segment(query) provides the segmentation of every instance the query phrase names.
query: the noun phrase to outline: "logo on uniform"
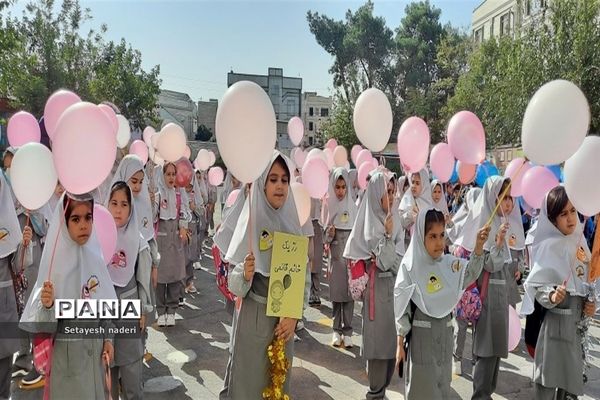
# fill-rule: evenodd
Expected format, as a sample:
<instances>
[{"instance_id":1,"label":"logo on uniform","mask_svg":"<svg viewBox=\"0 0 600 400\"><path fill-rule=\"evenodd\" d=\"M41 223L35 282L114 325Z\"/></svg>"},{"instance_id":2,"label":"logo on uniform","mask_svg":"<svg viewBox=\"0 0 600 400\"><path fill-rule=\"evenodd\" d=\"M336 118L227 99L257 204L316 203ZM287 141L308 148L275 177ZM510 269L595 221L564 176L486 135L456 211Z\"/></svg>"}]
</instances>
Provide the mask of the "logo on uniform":
<instances>
[{"instance_id":1,"label":"logo on uniform","mask_svg":"<svg viewBox=\"0 0 600 400\"><path fill-rule=\"evenodd\" d=\"M126 255L125 251L124 250L120 250L114 254L111 260L111 261L110 265L117 268L125 268L127 264Z\"/></svg>"},{"instance_id":2,"label":"logo on uniform","mask_svg":"<svg viewBox=\"0 0 600 400\"><path fill-rule=\"evenodd\" d=\"M261 231L259 243L259 250L261 251L265 251L271 249L273 245L273 236L268 230L264 229L261 230Z\"/></svg>"},{"instance_id":3,"label":"logo on uniform","mask_svg":"<svg viewBox=\"0 0 600 400\"><path fill-rule=\"evenodd\" d=\"M443 288L441 281L436 275L432 274L429 277L427 285L427 292L431 294L435 293L439 291Z\"/></svg>"},{"instance_id":4,"label":"logo on uniform","mask_svg":"<svg viewBox=\"0 0 600 400\"><path fill-rule=\"evenodd\" d=\"M83 286L82 289L81 295L82 299L89 299L93 293L96 293L96 288L97 288L99 284L99 280L97 276L96 275L92 275Z\"/></svg>"}]
</instances>

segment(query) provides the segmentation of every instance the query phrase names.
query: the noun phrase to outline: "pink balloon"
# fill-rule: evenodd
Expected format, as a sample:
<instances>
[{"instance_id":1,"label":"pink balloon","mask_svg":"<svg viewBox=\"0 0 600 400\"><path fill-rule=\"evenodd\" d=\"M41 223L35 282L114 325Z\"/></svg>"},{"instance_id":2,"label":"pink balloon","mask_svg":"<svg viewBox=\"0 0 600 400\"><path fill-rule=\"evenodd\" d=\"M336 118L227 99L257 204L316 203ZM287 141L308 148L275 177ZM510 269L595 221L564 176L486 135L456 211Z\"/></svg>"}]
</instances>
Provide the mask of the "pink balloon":
<instances>
[{"instance_id":1,"label":"pink balloon","mask_svg":"<svg viewBox=\"0 0 600 400\"><path fill-rule=\"evenodd\" d=\"M398 133L397 146L398 152L403 169L407 172L417 172L424 168L428 160L430 141L430 135L428 126L421 118L415 117L410 117L403 122Z\"/></svg>"},{"instance_id":2,"label":"pink balloon","mask_svg":"<svg viewBox=\"0 0 600 400\"><path fill-rule=\"evenodd\" d=\"M166 161L175 162L184 156L186 150L187 142L186 136L184 130L180 125L173 123L167 123L161 130L157 148L161 155Z\"/></svg>"},{"instance_id":3,"label":"pink balloon","mask_svg":"<svg viewBox=\"0 0 600 400\"><path fill-rule=\"evenodd\" d=\"M116 114L113 109L109 106L105 104L99 104L98 106L105 114L109 119L113 127L115 135L117 134L119 127L119 123Z\"/></svg>"},{"instance_id":4,"label":"pink balloon","mask_svg":"<svg viewBox=\"0 0 600 400\"><path fill-rule=\"evenodd\" d=\"M330 170L331 170L335 167L335 163L332 150L329 148L327 148L323 150L323 152L327 159L327 165L329 169Z\"/></svg>"},{"instance_id":5,"label":"pink balloon","mask_svg":"<svg viewBox=\"0 0 600 400\"><path fill-rule=\"evenodd\" d=\"M232 191L227 198L225 204L226 207L229 207L233 205L237 199L238 195L239 195L240 191L239 189L236 189Z\"/></svg>"},{"instance_id":6,"label":"pink balloon","mask_svg":"<svg viewBox=\"0 0 600 400\"><path fill-rule=\"evenodd\" d=\"M302 168L305 163L307 156L307 155L306 151L298 148L294 155L293 159L296 164L298 168Z\"/></svg>"},{"instance_id":7,"label":"pink balloon","mask_svg":"<svg viewBox=\"0 0 600 400\"><path fill-rule=\"evenodd\" d=\"M191 157L191 150L189 146L186 146L186 148L184 154L184 158L190 159Z\"/></svg>"},{"instance_id":8,"label":"pink balloon","mask_svg":"<svg viewBox=\"0 0 600 400\"><path fill-rule=\"evenodd\" d=\"M373 158L370 151L367 149L362 149L358 154L356 158L356 162L355 165L358 169L365 162L372 160Z\"/></svg>"},{"instance_id":9,"label":"pink balloon","mask_svg":"<svg viewBox=\"0 0 600 400\"><path fill-rule=\"evenodd\" d=\"M218 186L222 183L224 178L224 174L223 170L219 167L213 167L209 169L208 174L208 179L210 184L214 186Z\"/></svg>"},{"instance_id":10,"label":"pink balloon","mask_svg":"<svg viewBox=\"0 0 600 400\"><path fill-rule=\"evenodd\" d=\"M512 160L508 165L503 176L511 178L512 183L511 188L511 196L518 197L523 195L523 188L522 184L523 178L528 170L532 167L531 163L526 161L524 158L520 157Z\"/></svg>"},{"instance_id":11,"label":"pink balloon","mask_svg":"<svg viewBox=\"0 0 600 400\"><path fill-rule=\"evenodd\" d=\"M442 182L448 182L452 176L454 168L455 160L449 145L446 143L439 143L432 148L430 159L430 164L433 174Z\"/></svg>"},{"instance_id":12,"label":"pink balloon","mask_svg":"<svg viewBox=\"0 0 600 400\"><path fill-rule=\"evenodd\" d=\"M75 103L65 111L58 122L53 141L53 158L59 180L66 190L74 194L81 194L90 192L102 184L112 169L116 156L117 142L110 121L97 105L86 102Z\"/></svg>"},{"instance_id":13,"label":"pink balloon","mask_svg":"<svg viewBox=\"0 0 600 400\"><path fill-rule=\"evenodd\" d=\"M325 162L320 157L315 157L306 161L302 169L302 177L303 183L312 198L320 199L327 193L329 181L329 170Z\"/></svg>"},{"instance_id":14,"label":"pink balloon","mask_svg":"<svg viewBox=\"0 0 600 400\"><path fill-rule=\"evenodd\" d=\"M177 187L184 188L188 186L191 182L194 175L194 170L192 165L189 159L182 157L175 163L176 169L176 176L175 183Z\"/></svg>"},{"instance_id":15,"label":"pink balloon","mask_svg":"<svg viewBox=\"0 0 600 400\"><path fill-rule=\"evenodd\" d=\"M93 228L100 245L105 263L108 264L115 252L117 243L117 228L113 217L110 213L104 206L95 203L93 213Z\"/></svg>"},{"instance_id":16,"label":"pink balloon","mask_svg":"<svg viewBox=\"0 0 600 400\"><path fill-rule=\"evenodd\" d=\"M20 111L16 113L9 119L7 127L7 133L9 144L14 147L19 147L29 142L39 143L41 138L40 126L34 116L27 112L23 111Z\"/></svg>"},{"instance_id":17,"label":"pink balloon","mask_svg":"<svg viewBox=\"0 0 600 400\"><path fill-rule=\"evenodd\" d=\"M458 165L457 167L459 178L460 183L464 184L468 184L472 182L476 177L476 173L477 165L468 164L460 161L458 161Z\"/></svg>"},{"instance_id":18,"label":"pink balloon","mask_svg":"<svg viewBox=\"0 0 600 400\"><path fill-rule=\"evenodd\" d=\"M292 191L297 211L300 224L303 225L307 222L310 216L311 212L311 199L308 191L302 183L296 182L291 182L290 185L290 190Z\"/></svg>"},{"instance_id":19,"label":"pink balloon","mask_svg":"<svg viewBox=\"0 0 600 400\"><path fill-rule=\"evenodd\" d=\"M376 167L372 162L365 162L360 166L358 170L358 175L357 177L359 188L365 190L368 184L367 178L370 173L377 168Z\"/></svg>"},{"instance_id":20,"label":"pink balloon","mask_svg":"<svg viewBox=\"0 0 600 400\"><path fill-rule=\"evenodd\" d=\"M523 177L522 182L523 196L528 204L537 209L541 208L545 195L553 188L559 185L559 182L554 173L547 168L542 166L534 166L527 171Z\"/></svg>"},{"instance_id":21,"label":"pink balloon","mask_svg":"<svg viewBox=\"0 0 600 400\"><path fill-rule=\"evenodd\" d=\"M340 167L344 167L346 164L348 160L348 154L346 148L338 145L333 151L333 158L335 166Z\"/></svg>"},{"instance_id":22,"label":"pink balloon","mask_svg":"<svg viewBox=\"0 0 600 400\"><path fill-rule=\"evenodd\" d=\"M152 145L151 140L152 134L153 136L156 132L154 128L150 126L148 126L144 129L142 137L145 143L149 146L151 146Z\"/></svg>"},{"instance_id":23,"label":"pink balloon","mask_svg":"<svg viewBox=\"0 0 600 400\"><path fill-rule=\"evenodd\" d=\"M195 163L194 163L197 169L204 171L208 170L210 167L210 153L208 150L204 149L200 149L196 157Z\"/></svg>"},{"instance_id":24,"label":"pink balloon","mask_svg":"<svg viewBox=\"0 0 600 400\"><path fill-rule=\"evenodd\" d=\"M356 165L357 164L356 159L361 150L363 150L362 146L358 145L354 145L351 150L351 158L352 162Z\"/></svg>"},{"instance_id":25,"label":"pink balloon","mask_svg":"<svg viewBox=\"0 0 600 400\"><path fill-rule=\"evenodd\" d=\"M454 115L451 119L448 126L448 142L455 158L461 162L475 165L481 163L485 158L486 145L484 128L478 117L470 111L461 111Z\"/></svg>"},{"instance_id":26,"label":"pink balloon","mask_svg":"<svg viewBox=\"0 0 600 400\"><path fill-rule=\"evenodd\" d=\"M328 140L325 146L326 149L330 149L332 152L338 145L338 144L336 140L332 138Z\"/></svg>"},{"instance_id":27,"label":"pink balloon","mask_svg":"<svg viewBox=\"0 0 600 400\"><path fill-rule=\"evenodd\" d=\"M292 143L296 146L300 144L304 135L304 128L303 121L298 117L296 116L291 118L288 122L288 134Z\"/></svg>"},{"instance_id":28,"label":"pink balloon","mask_svg":"<svg viewBox=\"0 0 600 400\"><path fill-rule=\"evenodd\" d=\"M58 90L49 97L46 103L44 111L44 120L45 128L51 140L54 141L55 134L57 129L58 122L62 114L72 105L81 101L80 97L68 90Z\"/></svg>"},{"instance_id":29,"label":"pink balloon","mask_svg":"<svg viewBox=\"0 0 600 400\"><path fill-rule=\"evenodd\" d=\"M508 345L508 351L511 352L517 348L521 339L521 325L519 316L515 309L510 305L509 306L508 314L509 318L509 322Z\"/></svg>"},{"instance_id":30,"label":"pink balloon","mask_svg":"<svg viewBox=\"0 0 600 400\"><path fill-rule=\"evenodd\" d=\"M213 151L209 151L208 153L209 157L209 165L212 166L215 164L216 160L216 156L214 152Z\"/></svg>"},{"instance_id":31,"label":"pink balloon","mask_svg":"<svg viewBox=\"0 0 600 400\"><path fill-rule=\"evenodd\" d=\"M143 164L146 164L148 160L149 154L147 145L142 141L140 140L134 140L130 146L129 151L130 154L134 154L138 156L142 161Z\"/></svg>"}]
</instances>

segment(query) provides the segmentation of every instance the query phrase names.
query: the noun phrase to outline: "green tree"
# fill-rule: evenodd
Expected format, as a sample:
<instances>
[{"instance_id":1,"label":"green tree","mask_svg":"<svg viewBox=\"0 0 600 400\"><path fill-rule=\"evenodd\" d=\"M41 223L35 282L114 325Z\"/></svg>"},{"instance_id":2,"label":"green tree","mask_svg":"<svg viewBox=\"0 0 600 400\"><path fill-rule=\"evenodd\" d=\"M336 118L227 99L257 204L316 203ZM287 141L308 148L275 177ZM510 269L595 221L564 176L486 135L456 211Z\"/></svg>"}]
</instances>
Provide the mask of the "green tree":
<instances>
[{"instance_id":1,"label":"green tree","mask_svg":"<svg viewBox=\"0 0 600 400\"><path fill-rule=\"evenodd\" d=\"M354 145L359 143L358 139L354 130L353 123L353 113L352 106L341 96L335 96L334 102L333 113L330 119L321 126L321 131L325 140L326 141L332 138L336 140L338 144L343 146L347 149L351 149Z\"/></svg>"}]
</instances>

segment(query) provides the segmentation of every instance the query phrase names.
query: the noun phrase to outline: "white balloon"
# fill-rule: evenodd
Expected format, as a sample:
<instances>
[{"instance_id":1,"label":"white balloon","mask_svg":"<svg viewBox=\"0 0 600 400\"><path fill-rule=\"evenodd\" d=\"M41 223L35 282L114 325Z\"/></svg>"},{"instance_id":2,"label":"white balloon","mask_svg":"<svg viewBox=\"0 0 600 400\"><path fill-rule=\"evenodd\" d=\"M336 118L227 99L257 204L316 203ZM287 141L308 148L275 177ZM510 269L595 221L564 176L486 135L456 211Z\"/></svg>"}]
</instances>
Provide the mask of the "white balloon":
<instances>
[{"instance_id":1,"label":"white balloon","mask_svg":"<svg viewBox=\"0 0 600 400\"><path fill-rule=\"evenodd\" d=\"M264 90L255 83L247 81L241 81L232 85L224 95L217 111L216 122L216 137L220 155L227 167L236 178L244 183L250 183L258 178L270 163L276 143L276 123L275 114L270 99Z\"/></svg>"},{"instance_id":2,"label":"white balloon","mask_svg":"<svg viewBox=\"0 0 600 400\"><path fill-rule=\"evenodd\" d=\"M195 166L199 169L203 171L205 171L209 169L211 164L210 161L210 153L209 151L205 149L201 149L198 153L197 158L196 156Z\"/></svg>"},{"instance_id":3,"label":"white balloon","mask_svg":"<svg viewBox=\"0 0 600 400\"><path fill-rule=\"evenodd\" d=\"M564 183L569 199L578 211L587 216L592 216L600 212L600 137L596 136L589 136L584 139L583 143L576 153L567 160L564 166Z\"/></svg>"},{"instance_id":4,"label":"white balloon","mask_svg":"<svg viewBox=\"0 0 600 400\"><path fill-rule=\"evenodd\" d=\"M150 145L149 147L156 149L158 148L158 143L160 138L160 134L159 132L151 135L150 140Z\"/></svg>"},{"instance_id":5,"label":"white balloon","mask_svg":"<svg viewBox=\"0 0 600 400\"><path fill-rule=\"evenodd\" d=\"M120 149L127 147L131 136L131 132L129 122L124 116L120 114L116 116L118 122L117 141L117 145Z\"/></svg>"},{"instance_id":6,"label":"white balloon","mask_svg":"<svg viewBox=\"0 0 600 400\"><path fill-rule=\"evenodd\" d=\"M311 207L311 199L308 190L304 186L304 185L298 182L293 182L289 184L293 194L293 195L299 219L301 225L303 225L307 222L310 215Z\"/></svg>"},{"instance_id":7,"label":"white balloon","mask_svg":"<svg viewBox=\"0 0 600 400\"><path fill-rule=\"evenodd\" d=\"M388 98L381 90L374 88L370 88L361 93L357 100L354 108L353 121L354 128L357 136L363 145L374 152L379 152L383 150L388 143L391 133L393 122L393 116L391 107Z\"/></svg>"},{"instance_id":8,"label":"white balloon","mask_svg":"<svg viewBox=\"0 0 600 400\"><path fill-rule=\"evenodd\" d=\"M216 156L213 151L208 151L209 155L209 162L210 166L213 166L216 162Z\"/></svg>"},{"instance_id":9,"label":"white balloon","mask_svg":"<svg viewBox=\"0 0 600 400\"><path fill-rule=\"evenodd\" d=\"M590 111L587 99L581 90L574 84L565 80L556 80L545 84L534 94L528 105L524 116L522 128L522 141L524 152L530 160L538 164L549 165L560 164L573 155L581 145L588 131L590 122Z\"/></svg>"},{"instance_id":10,"label":"white balloon","mask_svg":"<svg viewBox=\"0 0 600 400\"><path fill-rule=\"evenodd\" d=\"M11 166L10 173L12 188L16 197L23 207L29 210L37 210L47 203L53 194L55 190L57 182L57 176L51 152L47 147L39 143L32 142L21 146L14 156Z\"/></svg>"},{"instance_id":11,"label":"white balloon","mask_svg":"<svg viewBox=\"0 0 600 400\"><path fill-rule=\"evenodd\" d=\"M169 123L164 126L160 133L160 136L158 140L158 147L157 149L164 160L170 162L175 162L185 155L187 146L186 136L181 126L173 123Z\"/></svg>"},{"instance_id":12,"label":"white balloon","mask_svg":"<svg viewBox=\"0 0 600 400\"><path fill-rule=\"evenodd\" d=\"M327 156L323 151L323 150L316 148L314 148L308 152L308 154L305 159L305 162L313 158L317 157L322 159L326 164L327 166L328 162Z\"/></svg>"}]
</instances>

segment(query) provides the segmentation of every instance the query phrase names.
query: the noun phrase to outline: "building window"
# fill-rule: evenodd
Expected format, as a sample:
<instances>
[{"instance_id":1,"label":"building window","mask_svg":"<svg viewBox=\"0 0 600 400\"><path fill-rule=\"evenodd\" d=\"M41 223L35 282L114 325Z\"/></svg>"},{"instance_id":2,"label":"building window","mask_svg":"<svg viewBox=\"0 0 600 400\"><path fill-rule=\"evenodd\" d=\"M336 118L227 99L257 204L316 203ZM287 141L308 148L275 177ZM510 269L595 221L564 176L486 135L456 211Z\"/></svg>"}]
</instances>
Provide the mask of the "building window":
<instances>
[{"instance_id":1,"label":"building window","mask_svg":"<svg viewBox=\"0 0 600 400\"><path fill-rule=\"evenodd\" d=\"M309 131L313 131L313 122L309 122Z\"/></svg>"},{"instance_id":2,"label":"building window","mask_svg":"<svg viewBox=\"0 0 600 400\"><path fill-rule=\"evenodd\" d=\"M503 162L505 161L505 156L504 151L500 151L499 154L500 161Z\"/></svg>"},{"instance_id":3,"label":"building window","mask_svg":"<svg viewBox=\"0 0 600 400\"><path fill-rule=\"evenodd\" d=\"M329 115L328 110L329 112L328 108L321 108L321 111L320 116L323 117L328 117Z\"/></svg>"},{"instance_id":4,"label":"building window","mask_svg":"<svg viewBox=\"0 0 600 400\"><path fill-rule=\"evenodd\" d=\"M314 143L314 139L311 135L308 139L309 141L309 146L312 146Z\"/></svg>"},{"instance_id":5,"label":"building window","mask_svg":"<svg viewBox=\"0 0 600 400\"><path fill-rule=\"evenodd\" d=\"M513 151L509 150L507 152L507 161L512 161L512 152Z\"/></svg>"},{"instance_id":6,"label":"building window","mask_svg":"<svg viewBox=\"0 0 600 400\"><path fill-rule=\"evenodd\" d=\"M525 0L524 3L524 12L525 16L527 16L531 15L531 4L530 0Z\"/></svg>"},{"instance_id":7,"label":"building window","mask_svg":"<svg viewBox=\"0 0 600 400\"><path fill-rule=\"evenodd\" d=\"M484 39L484 34L483 27L480 28L474 31L474 38L476 43L482 43Z\"/></svg>"},{"instance_id":8,"label":"building window","mask_svg":"<svg viewBox=\"0 0 600 400\"><path fill-rule=\"evenodd\" d=\"M510 19L510 12L507 13L500 17L500 35L502 36L511 34Z\"/></svg>"},{"instance_id":9,"label":"building window","mask_svg":"<svg viewBox=\"0 0 600 400\"><path fill-rule=\"evenodd\" d=\"M313 107L310 107L309 110L309 116L314 116L314 111Z\"/></svg>"}]
</instances>

